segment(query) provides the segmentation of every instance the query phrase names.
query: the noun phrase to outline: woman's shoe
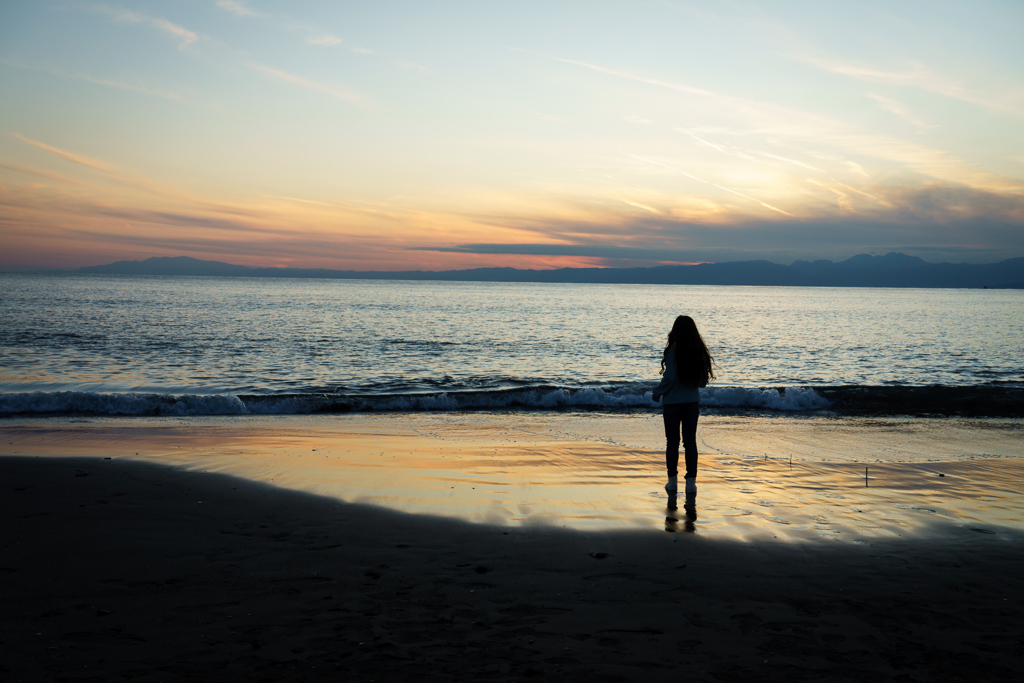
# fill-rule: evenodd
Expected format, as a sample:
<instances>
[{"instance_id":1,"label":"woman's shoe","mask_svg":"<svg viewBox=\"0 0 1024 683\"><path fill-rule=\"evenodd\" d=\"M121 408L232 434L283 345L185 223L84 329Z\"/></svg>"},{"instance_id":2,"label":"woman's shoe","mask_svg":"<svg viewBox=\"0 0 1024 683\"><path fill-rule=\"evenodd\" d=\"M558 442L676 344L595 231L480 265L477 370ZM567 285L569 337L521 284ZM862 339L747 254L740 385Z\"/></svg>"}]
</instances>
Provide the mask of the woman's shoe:
<instances>
[{"instance_id":1,"label":"woman's shoe","mask_svg":"<svg viewBox=\"0 0 1024 683\"><path fill-rule=\"evenodd\" d=\"M695 482L695 478L689 478L684 481L686 481L686 485L685 489L686 493L697 493L697 488Z\"/></svg>"},{"instance_id":2,"label":"woman's shoe","mask_svg":"<svg viewBox=\"0 0 1024 683\"><path fill-rule=\"evenodd\" d=\"M677 490L677 476L669 476L668 481L665 486L665 491L673 491L673 492Z\"/></svg>"}]
</instances>

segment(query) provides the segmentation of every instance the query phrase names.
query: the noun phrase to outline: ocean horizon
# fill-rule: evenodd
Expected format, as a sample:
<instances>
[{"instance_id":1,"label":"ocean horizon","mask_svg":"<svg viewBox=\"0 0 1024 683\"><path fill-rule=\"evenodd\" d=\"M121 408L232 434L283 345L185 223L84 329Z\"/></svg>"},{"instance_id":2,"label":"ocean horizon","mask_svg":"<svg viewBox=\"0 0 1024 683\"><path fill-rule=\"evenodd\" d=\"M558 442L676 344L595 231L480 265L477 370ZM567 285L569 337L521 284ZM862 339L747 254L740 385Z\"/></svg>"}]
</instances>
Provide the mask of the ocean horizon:
<instances>
[{"instance_id":1,"label":"ocean horizon","mask_svg":"<svg viewBox=\"0 0 1024 683\"><path fill-rule=\"evenodd\" d=\"M667 330L678 313L694 316L716 360L718 378L701 393L704 408L721 412L758 410L788 414L830 411L841 413L1021 416L1024 383L1024 295L1014 290L964 290L311 280L168 276L7 274L0 277L3 300L0 339L0 414L198 415L269 414L365 411L556 410L650 411L658 407L650 399Z\"/></svg>"}]
</instances>

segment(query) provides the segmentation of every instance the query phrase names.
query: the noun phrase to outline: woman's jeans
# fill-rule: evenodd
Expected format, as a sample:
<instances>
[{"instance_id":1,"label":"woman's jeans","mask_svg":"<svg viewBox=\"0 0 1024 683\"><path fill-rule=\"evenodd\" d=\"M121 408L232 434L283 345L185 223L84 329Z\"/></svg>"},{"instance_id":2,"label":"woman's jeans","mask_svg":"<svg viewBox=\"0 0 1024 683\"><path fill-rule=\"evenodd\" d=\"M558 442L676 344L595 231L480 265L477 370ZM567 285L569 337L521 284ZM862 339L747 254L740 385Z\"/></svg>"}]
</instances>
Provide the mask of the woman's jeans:
<instances>
[{"instance_id":1,"label":"woman's jeans","mask_svg":"<svg viewBox=\"0 0 1024 683\"><path fill-rule=\"evenodd\" d=\"M666 438L666 462L668 476L677 476L679 455L680 435L684 446L686 473L684 478L696 478L698 454L696 443L696 430L699 414L699 406L697 402L677 404L666 404L662 407Z\"/></svg>"}]
</instances>

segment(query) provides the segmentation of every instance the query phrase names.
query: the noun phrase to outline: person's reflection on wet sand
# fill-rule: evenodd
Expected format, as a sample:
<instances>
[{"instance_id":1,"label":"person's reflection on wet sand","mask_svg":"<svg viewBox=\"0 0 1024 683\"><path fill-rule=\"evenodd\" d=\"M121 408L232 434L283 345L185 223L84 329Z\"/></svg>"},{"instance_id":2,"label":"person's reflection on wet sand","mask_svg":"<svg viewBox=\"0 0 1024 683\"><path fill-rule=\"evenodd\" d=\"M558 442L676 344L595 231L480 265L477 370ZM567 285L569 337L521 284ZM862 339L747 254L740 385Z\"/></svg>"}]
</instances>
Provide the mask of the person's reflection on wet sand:
<instances>
[{"instance_id":1,"label":"person's reflection on wet sand","mask_svg":"<svg viewBox=\"0 0 1024 683\"><path fill-rule=\"evenodd\" d=\"M684 512L683 531L687 533L694 533L697 514L695 505L696 493L688 493L685 495L684 508ZM670 514L665 519L665 531L673 533L679 530L678 523L680 521L676 512L678 508L677 501L677 493L671 490L668 495L667 508Z\"/></svg>"}]
</instances>

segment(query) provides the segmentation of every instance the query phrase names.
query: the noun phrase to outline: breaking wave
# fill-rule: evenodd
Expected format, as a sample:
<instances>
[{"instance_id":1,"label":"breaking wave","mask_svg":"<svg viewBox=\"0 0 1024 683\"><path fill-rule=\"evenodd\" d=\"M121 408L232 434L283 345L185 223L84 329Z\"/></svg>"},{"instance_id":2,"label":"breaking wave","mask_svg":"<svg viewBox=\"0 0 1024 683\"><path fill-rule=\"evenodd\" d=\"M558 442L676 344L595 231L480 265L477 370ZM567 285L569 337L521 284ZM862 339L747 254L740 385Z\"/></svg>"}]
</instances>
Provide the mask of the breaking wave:
<instances>
[{"instance_id":1,"label":"breaking wave","mask_svg":"<svg viewBox=\"0 0 1024 683\"><path fill-rule=\"evenodd\" d=\"M367 395L347 395L326 393L275 395L111 393L80 391L39 392L0 394L0 415L48 415L171 416L264 415L364 412L403 412L493 410L589 410L619 412L654 410L660 405L652 401L650 389L634 386L595 388L569 388L546 386L505 390ZM789 387L775 388L711 387L700 390L702 407L720 413L759 411L800 414L828 411L840 414L922 414L1006 417L1024 417L1024 388L989 386L968 387L853 387Z\"/></svg>"}]
</instances>

